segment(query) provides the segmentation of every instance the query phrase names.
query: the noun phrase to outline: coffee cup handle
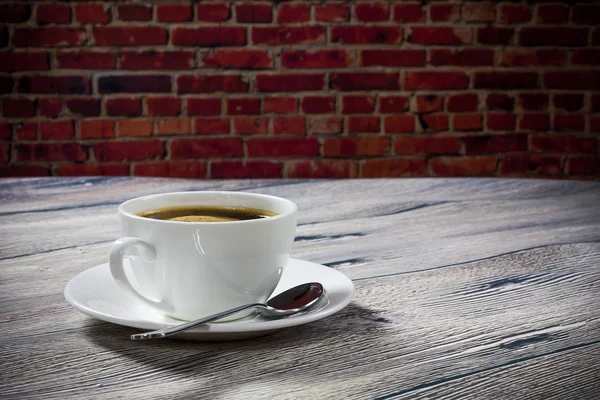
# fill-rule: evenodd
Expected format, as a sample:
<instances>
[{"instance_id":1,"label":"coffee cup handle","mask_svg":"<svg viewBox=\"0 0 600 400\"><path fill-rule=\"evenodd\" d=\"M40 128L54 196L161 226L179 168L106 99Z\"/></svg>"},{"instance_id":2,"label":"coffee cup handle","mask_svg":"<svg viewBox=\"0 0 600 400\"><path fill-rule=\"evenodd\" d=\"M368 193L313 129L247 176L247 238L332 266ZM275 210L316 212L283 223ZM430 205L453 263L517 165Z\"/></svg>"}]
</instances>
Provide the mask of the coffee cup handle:
<instances>
[{"instance_id":1,"label":"coffee cup handle","mask_svg":"<svg viewBox=\"0 0 600 400\"><path fill-rule=\"evenodd\" d=\"M124 270L123 259L128 248L132 246L138 246L142 248L151 259L156 258L156 251L154 247L141 239L133 237L122 237L114 242L110 250L109 263L111 273L114 279L122 290L128 293L140 301L152 307L157 308L164 312L169 313L173 311L173 307L162 300L153 300L144 296L135 290L129 281Z\"/></svg>"}]
</instances>

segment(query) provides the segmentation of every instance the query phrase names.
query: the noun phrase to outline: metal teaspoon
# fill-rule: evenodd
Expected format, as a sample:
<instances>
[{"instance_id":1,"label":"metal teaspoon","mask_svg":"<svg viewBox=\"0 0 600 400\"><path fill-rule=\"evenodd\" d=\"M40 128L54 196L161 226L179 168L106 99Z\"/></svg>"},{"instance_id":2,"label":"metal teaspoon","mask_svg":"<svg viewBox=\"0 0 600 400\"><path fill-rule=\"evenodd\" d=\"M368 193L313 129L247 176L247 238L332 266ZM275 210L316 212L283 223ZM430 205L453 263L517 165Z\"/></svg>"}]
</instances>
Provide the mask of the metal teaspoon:
<instances>
[{"instance_id":1,"label":"metal teaspoon","mask_svg":"<svg viewBox=\"0 0 600 400\"><path fill-rule=\"evenodd\" d=\"M138 340L162 338L190 329L208 322L220 319L227 316L249 308L260 308L261 315L272 318L287 316L306 310L317 302L324 295L324 287L319 283L315 282L311 282L296 286L287 290L268 300L266 304L260 303L255 303L244 305L196 320L176 326L145 333L134 334L129 337L133 340Z\"/></svg>"}]
</instances>

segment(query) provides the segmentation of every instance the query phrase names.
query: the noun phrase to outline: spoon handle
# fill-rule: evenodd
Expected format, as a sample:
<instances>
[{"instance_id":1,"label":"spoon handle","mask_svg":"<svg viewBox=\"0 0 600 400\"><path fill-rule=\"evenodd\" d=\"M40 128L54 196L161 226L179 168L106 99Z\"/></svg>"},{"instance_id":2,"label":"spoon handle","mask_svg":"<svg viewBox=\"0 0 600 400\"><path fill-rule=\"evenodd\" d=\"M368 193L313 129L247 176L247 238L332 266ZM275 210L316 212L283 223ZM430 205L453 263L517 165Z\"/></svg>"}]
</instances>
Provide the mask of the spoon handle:
<instances>
[{"instance_id":1,"label":"spoon handle","mask_svg":"<svg viewBox=\"0 0 600 400\"><path fill-rule=\"evenodd\" d=\"M244 305L218 313L196 320L171 327L163 329L137 334L130 335L131 340L140 340L162 338L181 332L212 321L220 319L229 315L231 315L249 308L258 307L264 307L264 305L259 303L251 304Z\"/></svg>"}]
</instances>

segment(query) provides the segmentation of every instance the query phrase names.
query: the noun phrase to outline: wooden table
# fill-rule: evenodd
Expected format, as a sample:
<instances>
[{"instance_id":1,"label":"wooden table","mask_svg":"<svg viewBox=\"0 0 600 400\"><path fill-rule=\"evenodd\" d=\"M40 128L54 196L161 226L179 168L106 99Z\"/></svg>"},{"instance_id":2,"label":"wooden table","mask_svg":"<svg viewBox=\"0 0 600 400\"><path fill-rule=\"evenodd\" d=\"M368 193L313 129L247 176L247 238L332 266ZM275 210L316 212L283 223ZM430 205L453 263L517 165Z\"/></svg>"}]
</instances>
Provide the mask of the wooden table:
<instances>
[{"instance_id":1,"label":"wooden table","mask_svg":"<svg viewBox=\"0 0 600 400\"><path fill-rule=\"evenodd\" d=\"M73 179L0 179L0 303L0 398L111 398L144 399L353 398L488 398L561 399L594 398L600 395L600 184L595 182L489 179L405 179L322 181L205 181L101 177ZM110 245L120 234L116 205L129 198L158 192L207 189L248 191L280 195L297 202L301 211L293 257L328 265L354 279L356 297L346 309L323 320L248 341L209 343L171 340L132 342L127 337L137 330L92 319L72 308L61 294L67 281L79 272L106 261Z\"/></svg>"}]
</instances>

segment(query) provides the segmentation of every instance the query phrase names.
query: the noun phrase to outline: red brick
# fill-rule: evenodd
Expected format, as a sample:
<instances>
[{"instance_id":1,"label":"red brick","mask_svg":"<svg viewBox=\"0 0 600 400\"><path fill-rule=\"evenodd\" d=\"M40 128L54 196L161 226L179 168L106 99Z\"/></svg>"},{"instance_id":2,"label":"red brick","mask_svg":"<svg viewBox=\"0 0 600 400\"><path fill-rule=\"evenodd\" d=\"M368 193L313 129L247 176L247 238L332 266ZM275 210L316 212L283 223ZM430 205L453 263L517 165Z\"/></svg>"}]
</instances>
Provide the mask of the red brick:
<instances>
[{"instance_id":1,"label":"red brick","mask_svg":"<svg viewBox=\"0 0 600 400\"><path fill-rule=\"evenodd\" d=\"M520 29L519 38L519 45L524 46L583 46L587 44L587 29L583 28L545 27L524 27Z\"/></svg>"},{"instance_id":2,"label":"red brick","mask_svg":"<svg viewBox=\"0 0 600 400\"><path fill-rule=\"evenodd\" d=\"M361 169L360 174L361 178L394 177L419 176L425 176L426 172L426 163L425 159L419 158L401 159L367 159Z\"/></svg>"},{"instance_id":3,"label":"red brick","mask_svg":"<svg viewBox=\"0 0 600 400\"><path fill-rule=\"evenodd\" d=\"M400 155L425 154L447 154L458 153L460 150L460 142L458 138L454 137L398 137L394 143L394 153Z\"/></svg>"},{"instance_id":4,"label":"red brick","mask_svg":"<svg viewBox=\"0 0 600 400\"><path fill-rule=\"evenodd\" d=\"M191 21L192 17L192 7L188 4L157 4L157 20L160 22L186 22Z\"/></svg>"},{"instance_id":5,"label":"red brick","mask_svg":"<svg viewBox=\"0 0 600 400\"><path fill-rule=\"evenodd\" d=\"M550 126L550 117L546 114L524 114L521 118L519 125L519 130L532 131L545 131L549 130Z\"/></svg>"},{"instance_id":6,"label":"red brick","mask_svg":"<svg viewBox=\"0 0 600 400\"><path fill-rule=\"evenodd\" d=\"M597 28L593 30L592 37L592 45L596 46L600 45L600 28Z\"/></svg>"},{"instance_id":7,"label":"red brick","mask_svg":"<svg viewBox=\"0 0 600 400\"><path fill-rule=\"evenodd\" d=\"M554 117L553 126L554 130L559 131L578 131L580 132L585 130L585 119L583 115L579 114L555 114Z\"/></svg>"},{"instance_id":8,"label":"red brick","mask_svg":"<svg viewBox=\"0 0 600 400\"><path fill-rule=\"evenodd\" d=\"M54 117L58 116L61 112L62 107L62 103L61 99L57 98L39 98L38 101L38 108L40 115L48 117Z\"/></svg>"},{"instance_id":9,"label":"red brick","mask_svg":"<svg viewBox=\"0 0 600 400\"><path fill-rule=\"evenodd\" d=\"M354 11L357 19L362 22L374 22L387 21L389 18L389 7L387 3L381 2L362 2L355 5Z\"/></svg>"},{"instance_id":10,"label":"red brick","mask_svg":"<svg viewBox=\"0 0 600 400\"><path fill-rule=\"evenodd\" d=\"M281 65L285 68L300 68L304 69L321 68L341 68L349 66L351 63L351 58L347 51L342 49L331 49L327 50L319 50L313 51L299 50L293 51L284 50L281 54Z\"/></svg>"},{"instance_id":11,"label":"red brick","mask_svg":"<svg viewBox=\"0 0 600 400\"><path fill-rule=\"evenodd\" d=\"M425 66L426 60L426 54L425 50L417 49L399 49L395 50L363 50L360 54L361 65L366 67L369 66L385 66L390 67L413 66Z\"/></svg>"},{"instance_id":12,"label":"red brick","mask_svg":"<svg viewBox=\"0 0 600 400\"><path fill-rule=\"evenodd\" d=\"M179 98L175 97L148 97L145 99L147 110L147 114L153 116L176 116L180 114L180 102Z\"/></svg>"},{"instance_id":13,"label":"red brick","mask_svg":"<svg viewBox=\"0 0 600 400\"><path fill-rule=\"evenodd\" d=\"M392 116L388 116L384 117L384 129L386 133L409 133L414 132L415 128L415 119L413 115L396 115Z\"/></svg>"},{"instance_id":14,"label":"red brick","mask_svg":"<svg viewBox=\"0 0 600 400\"><path fill-rule=\"evenodd\" d=\"M574 51L572 58L571 63L575 65L596 65L596 66L600 65L600 49L592 49L588 48L586 49L578 49Z\"/></svg>"},{"instance_id":15,"label":"red brick","mask_svg":"<svg viewBox=\"0 0 600 400\"><path fill-rule=\"evenodd\" d=\"M228 5L224 4L218 4L214 3L210 4L203 4L201 3L196 5L196 19L201 22L222 22L226 21L230 19L230 10Z\"/></svg>"},{"instance_id":16,"label":"red brick","mask_svg":"<svg viewBox=\"0 0 600 400\"><path fill-rule=\"evenodd\" d=\"M516 114L493 114L491 113L487 115L487 129L494 131L505 131L514 130L516 123Z\"/></svg>"},{"instance_id":17,"label":"red brick","mask_svg":"<svg viewBox=\"0 0 600 400\"><path fill-rule=\"evenodd\" d=\"M157 135L186 135L192 133L191 128L191 120L186 118L167 118L169 119L154 120L154 133Z\"/></svg>"},{"instance_id":18,"label":"red brick","mask_svg":"<svg viewBox=\"0 0 600 400\"><path fill-rule=\"evenodd\" d=\"M430 52L430 63L435 66L449 65L464 66L477 66L494 65L494 60L495 54L494 50L482 49L467 49L461 50L437 49Z\"/></svg>"},{"instance_id":19,"label":"red brick","mask_svg":"<svg viewBox=\"0 0 600 400\"><path fill-rule=\"evenodd\" d=\"M395 4L394 9L393 17L394 21L404 23L416 22L420 22L425 21L425 13L420 3L409 3L405 4Z\"/></svg>"},{"instance_id":20,"label":"red brick","mask_svg":"<svg viewBox=\"0 0 600 400\"><path fill-rule=\"evenodd\" d=\"M310 19L310 12L309 5L304 3L284 3L279 6L277 14L277 23L283 24L290 23L297 23L308 22Z\"/></svg>"},{"instance_id":21,"label":"red brick","mask_svg":"<svg viewBox=\"0 0 600 400\"><path fill-rule=\"evenodd\" d=\"M429 45L457 45L471 43L473 40L472 30L470 28L458 27L421 26L416 26L411 28L410 42L413 43Z\"/></svg>"},{"instance_id":22,"label":"red brick","mask_svg":"<svg viewBox=\"0 0 600 400\"><path fill-rule=\"evenodd\" d=\"M87 155L83 148L79 145L74 143L38 143L34 144L17 144L15 147L17 161L83 161L87 159Z\"/></svg>"},{"instance_id":23,"label":"red brick","mask_svg":"<svg viewBox=\"0 0 600 400\"><path fill-rule=\"evenodd\" d=\"M288 169L287 178L313 179L318 178L333 178L337 179L346 178L355 178L357 174L358 165L356 161L336 160L328 160L324 161L317 161L313 162L305 161L288 162Z\"/></svg>"},{"instance_id":24,"label":"red brick","mask_svg":"<svg viewBox=\"0 0 600 400\"><path fill-rule=\"evenodd\" d=\"M10 140L11 138L11 126L9 123L5 122L0 122L0 140ZM35 135L34 138L35 140Z\"/></svg>"},{"instance_id":25,"label":"red brick","mask_svg":"<svg viewBox=\"0 0 600 400\"><path fill-rule=\"evenodd\" d=\"M555 108L569 112L578 111L582 109L584 104L584 95L576 93L569 93L565 94L555 94L553 103Z\"/></svg>"},{"instance_id":26,"label":"red brick","mask_svg":"<svg viewBox=\"0 0 600 400\"><path fill-rule=\"evenodd\" d=\"M25 22L30 19L31 13L31 9L29 5L23 4L4 4L0 6L0 23L20 23Z\"/></svg>"},{"instance_id":27,"label":"red brick","mask_svg":"<svg viewBox=\"0 0 600 400\"><path fill-rule=\"evenodd\" d=\"M261 98L226 98L227 110L227 115L256 115L260 114L261 106Z\"/></svg>"},{"instance_id":28,"label":"red brick","mask_svg":"<svg viewBox=\"0 0 600 400\"><path fill-rule=\"evenodd\" d=\"M380 126L379 117L375 116L354 116L347 118L347 128L348 132L354 133L373 132L380 132Z\"/></svg>"},{"instance_id":29,"label":"red brick","mask_svg":"<svg viewBox=\"0 0 600 400\"><path fill-rule=\"evenodd\" d=\"M256 76L256 90L263 92L287 92L323 90L325 82L325 78L323 74L260 74Z\"/></svg>"},{"instance_id":30,"label":"red brick","mask_svg":"<svg viewBox=\"0 0 600 400\"><path fill-rule=\"evenodd\" d=\"M5 98L2 102L3 117L16 118L26 118L33 117L36 112L36 105L35 101L25 98Z\"/></svg>"},{"instance_id":31,"label":"red brick","mask_svg":"<svg viewBox=\"0 0 600 400\"><path fill-rule=\"evenodd\" d=\"M80 120L80 135L82 139L101 138L115 138L115 125L114 121L108 120Z\"/></svg>"},{"instance_id":32,"label":"red brick","mask_svg":"<svg viewBox=\"0 0 600 400\"><path fill-rule=\"evenodd\" d=\"M404 88L407 90L441 90L466 89L469 84L469 79L465 72L451 71L437 72L427 71L417 72L409 71L405 73Z\"/></svg>"},{"instance_id":33,"label":"red brick","mask_svg":"<svg viewBox=\"0 0 600 400\"><path fill-rule=\"evenodd\" d=\"M591 116L589 122L589 131L592 132L600 132L600 116Z\"/></svg>"},{"instance_id":34,"label":"red brick","mask_svg":"<svg viewBox=\"0 0 600 400\"><path fill-rule=\"evenodd\" d=\"M130 141L110 142L98 143L93 145L94 153L98 161L134 161L151 159L156 157L160 157L164 154L163 143L159 140L141 140L137 141Z\"/></svg>"},{"instance_id":35,"label":"red brick","mask_svg":"<svg viewBox=\"0 0 600 400\"><path fill-rule=\"evenodd\" d=\"M61 24L67 24L71 22L71 11L69 6L64 4L40 4L37 6L36 17L36 23L40 25L52 23Z\"/></svg>"},{"instance_id":36,"label":"red brick","mask_svg":"<svg viewBox=\"0 0 600 400\"><path fill-rule=\"evenodd\" d=\"M6 164L9 160L10 156L9 155L9 144L7 143L0 143L0 164Z\"/></svg>"},{"instance_id":37,"label":"red brick","mask_svg":"<svg viewBox=\"0 0 600 400\"><path fill-rule=\"evenodd\" d=\"M552 4L548 5L537 5L537 15L536 22L541 23L555 24L566 23L568 19L569 15L569 8L567 5L557 4Z\"/></svg>"},{"instance_id":38,"label":"red brick","mask_svg":"<svg viewBox=\"0 0 600 400\"><path fill-rule=\"evenodd\" d=\"M430 168L434 175L439 176L464 176L487 175L493 174L496 170L497 160L495 156L476 156L472 157L436 157L430 160Z\"/></svg>"},{"instance_id":39,"label":"red brick","mask_svg":"<svg viewBox=\"0 0 600 400\"><path fill-rule=\"evenodd\" d=\"M0 65L0 70L12 72L13 71L44 70L49 69L48 56L46 52L32 52L34 51L20 52L6 51L0 53L2 57L2 62Z\"/></svg>"},{"instance_id":40,"label":"red brick","mask_svg":"<svg viewBox=\"0 0 600 400\"><path fill-rule=\"evenodd\" d=\"M421 113L428 113L438 111L443 111L444 103L444 97L435 95L418 95L413 99L415 99L414 106L414 111Z\"/></svg>"},{"instance_id":41,"label":"red brick","mask_svg":"<svg viewBox=\"0 0 600 400\"><path fill-rule=\"evenodd\" d=\"M503 52L501 58L500 65L505 66L521 67L528 66L561 66L566 64L566 53L564 50L556 49L542 49L540 50L508 50Z\"/></svg>"},{"instance_id":42,"label":"red brick","mask_svg":"<svg viewBox=\"0 0 600 400\"><path fill-rule=\"evenodd\" d=\"M270 178L281 178L281 167L280 163L267 161L236 161L213 161L211 164L211 177L215 179L247 179L251 178L255 179L259 178L263 179Z\"/></svg>"},{"instance_id":43,"label":"red brick","mask_svg":"<svg viewBox=\"0 0 600 400\"><path fill-rule=\"evenodd\" d=\"M49 140L72 139L74 136L73 121L58 121L54 122L48 121L42 121L39 125L40 135L42 140Z\"/></svg>"},{"instance_id":44,"label":"red brick","mask_svg":"<svg viewBox=\"0 0 600 400\"><path fill-rule=\"evenodd\" d=\"M465 148L466 154L482 154L504 152L509 152L526 151L528 146L528 139L526 134L507 134L505 135L495 135L469 136L464 138Z\"/></svg>"},{"instance_id":45,"label":"red brick","mask_svg":"<svg viewBox=\"0 0 600 400\"><path fill-rule=\"evenodd\" d=\"M251 34L253 44L258 45L285 45L319 43L324 43L325 39L325 28L321 26L267 26L265 27L252 27Z\"/></svg>"},{"instance_id":46,"label":"red brick","mask_svg":"<svg viewBox=\"0 0 600 400\"><path fill-rule=\"evenodd\" d=\"M135 164L132 175L141 176L165 177L202 179L206 177L207 170L205 162L199 161L162 161L150 163Z\"/></svg>"},{"instance_id":47,"label":"red brick","mask_svg":"<svg viewBox=\"0 0 600 400\"><path fill-rule=\"evenodd\" d=\"M524 23L530 21L532 16L531 11L528 4L502 4L499 9L499 21L502 22L511 24L516 23Z\"/></svg>"},{"instance_id":48,"label":"red brick","mask_svg":"<svg viewBox=\"0 0 600 400\"><path fill-rule=\"evenodd\" d=\"M115 69L115 56L114 52L101 52L93 51L80 50L76 51L59 51L56 56L60 69Z\"/></svg>"},{"instance_id":49,"label":"red brick","mask_svg":"<svg viewBox=\"0 0 600 400\"><path fill-rule=\"evenodd\" d=\"M246 45L246 32L244 27L228 27L224 26L222 27L181 28L178 28L172 31L172 42L174 45L187 46L203 46L207 47L230 46Z\"/></svg>"},{"instance_id":50,"label":"red brick","mask_svg":"<svg viewBox=\"0 0 600 400\"><path fill-rule=\"evenodd\" d=\"M407 108L408 104L408 98L404 96L387 96L383 97L379 97L379 109L381 113L400 113L404 112Z\"/></svg>"},{"instance_id":51,"label":"red brick","mask_svg":"<svg viewBox=\"0 0 600 400\"><path fill-rule=\"evenodd\" d=\"M238 75L180 75L177 79L177 93L203 93L226 92L230 93L237 92L247 92L249 88L248 83L244 81L242 76Z\"/></svg>"},{"instance_id":52,"label":"red brick","mask_svg":"<svg viewBox=\"0 0 600 400\"><path fill-rule=\"evenodd\" d=\"M576 70L572 70L568 71L545 72L544 77L544 83L546 87L557 89L569 89L592 90L600 90L600 71Z\"/></svg>"},{"instance_id":53,"label":"red brick","mask_svg":"<svg viewBox=\"0 0 600 400\"><path fill-rule=\"evenodd\" d=\"M449 96L448 95L447 111L452 112L462 112L477 111L479 106L479 99L477 94L473 93L465 93Z\"/></svg>"},{"instance_id":54,"label":"red brick","mask_svg":"<svg viewBox=\"0 0 600 400\"><path fill-rule=\"evenodd\" d=\"M600 6L596 5L588 5L578 4L573 7L572 14L572 22L579 24L592 25L596 25L600 24Z\"/></svg>"},{"instance_id":55,"label":"red brick","mask_svg":"<svg viewBox=\"0 0 600 400\"><path fill-rule=\"evenodd\" d=\"M142 110L141 103L139 98L111 98L106 101L106 111L107 115L118 116L137 116L141 115Z\"/></svg>"},{"instance_id":56,"label":"red brick","mask_svg":"<svg viewBox=\"0 0 600 400\"><path fill-rule=\"evenodd\" d=\"M458 114L453 116L452 124L455 131L471 131L475 130L478 131L482 129L482 115L478 113L464 113L462 114Z\"/></svg>"},{"instance_id":57,"label":"red brick","mask_svg":"<svg viewBox=\"0 0 600 400\"><path fill-rule=\"evenodd\" d=\"M270 4L239 4L235 6L236 14L236 18L238 22L255 23L267 23L272 21L272 12Z\"/></svg>"},{"instance_id":58,"label":"red brick","mask_svg":"<svg viewBox=\"0 0 600 400\"><path fill-rule=\"evenodd\" d=\"M300 117L282 117L278 118L273 118L273 130L275 134L281 134L298 135L303 136L306 131L304 118Z\"/></svg>"},{"instance_id":59,"label":"red brick","mask_svg":"<svg viewBox=\"0 0 600 400\"><path fill-rule=\"evenodd\" d=\"M49 27L43 28L16 28L13 37L13 42L16 47L46 47L69 46L75 46L82 45L85 41L87 36L84 28Z\"/></svg>"},{"instance_id":60,"label":"red brick","mask_svg":"<svg viewBox=\"0 0 600 400\"><path fill-rule=\"evenodd\" d=\"M16 125L15 132L16 137L19 141L26 140L37 140L37 123L33 122L26 122L22 123Z\"/></svg>"},{"instance_id":61,"label":"red brick","mask_svg":"<svg viewBox=\"0 0 600 400\"><path fill-rule=\"evenodd\" d=\"M341 26L335 26L331 28L331 43L350 44L396 44L402 42L402 28L398 26L372 26L350 25L345 25Z\"/></svg>"},{"instance_id":62,"label":"red brick","mask_svg":"<svg viewBox=\"0 0 600 400\"><path fill-rule=\"evenodd\" d=\"M502 94L489 94L486 99L486 106L488 110L496 110L513 111L514 107L514 98L508 95Z\"/></svg>"},{"instance_id":63,"label":"red brick","mask_svg":"<svg viewBox=\"0 0 600 400\"><path fill-rule=\"evenodd\" d=\"M3 48L8 46L9 38L9 32L7 28L7 26L0 26L0 48Z\"/></svg>"},{"instance_id":64,"label":"red brick","mask_svg":"<svg viewBox=\"0 0 600 400\"><path fill-rule=\"evenodd\" d=\"M261 50L230 50L218 49L204 58L204 63L206 67L233 69L261 69L272 68L273 62L269 52Z\"/></svg>"},{"instance_id":65,"label":"red brick","mask_svg":"<svg viewBox=\"0 0 600 400\"><path fill-rule=\"evenodd\" d=\"M161 27L153 26L141 27L143 26L129 26L125 27L95 27L91 29L96 46L127 46L150 45L159 45L166 44L167 38L167 33L165 29Z\"/></svg>"},{"instance_id":66,"label":"red brick","mask_svg":"<svg viewBox=\"0 0 600 400\"><path fill-rule=\"evenodd\" d=\"M195 134L212 134L225 133L225 134L230 132L230 126L229 119L215 118L197 118L195 121Z\"/></svg>"},{"instance_id":67,"label":"red brick","mask_svg":"<svg viewBox=\"0 0 600 400\"><path fill-rule=\"evenodd\" d=\"M520 93L518 99L519 103L524 110L531 111L546 111L548 104L548 95L544 93Z\"/></svg>"},{"instance_id":68,"label":"red brick","mask_svg":"<svg viewBox=\"0 0 600 400\"><path fill-rule=\"evenodd\" d=\"M462 9L463 19L468 22L493 22L496 18L496 14L495 5L492 1L487 3L464 3Z\"/></svg>"},{"instance_id":69,"label":"red brick","mask_svg":"<svg viewBox=\"0 0 600 400\"><path fill-rule=\"evenodd\" d=\"M118 133L118 137L141 137L148 136L152 135L153 126L151 120L147 119L126 119L117 121Z\"/></svg>"},{"instance_id":70,"label":"red brick","mask_svg":"<svg viewBox=\"0 0 600 400\"><path fill-rule=\"evenodd\" d=\"M323 147L323 155L327 157L339 157L362 156L378 156L386 154L390 147L390 138L374 136L372 137L333 138L325 139Z\"/></svg>"},{"instance_id":71,"label":"red brick","mask_svg":"<svg viewBox=\"0 0 600 400\"><path fill-rule=\"evenodd\" d=\"M460 19L460 9L458 4L446 4L432 3L429 8L429 13L431 21L438 21L455 22Z\"/></svg>"},{"instance_id":72,"label":"red brick","mask_svg":"<svg viewBox=\"0 0 600 400\"><path fill-rule=\"evenodd\" d=\"M243 117L241 118L237 118L233 120L234 131L236 134L249 135L266 135L268 132L268 119L264 118L250 117Z\"/></svg>"},{"instance_id":73,"label":"red brick","mask_svg":"<svg viewBox=\"0 0 600 400\"><path fill-rule=\"evenodd\" d=\"M285 114L292 114L297 112L298 107L297 103L297 99L292 97L282 96L272 96L264 98L264 113Z\"/></svg>"},{"instance_id":74,"label":"red brick","mask_svg":"<svg viewBox=\"0 0 600 400\"><path fill-rule=\"evenodd\" d=\"M0 166L0 176L5 177L25 177L48 176L49 174L48 167L43 166L31 165L7 165L3 166Z\"/></svg>"},{"instance_id":75,"label":"red brick","mask_svg":"<svg viewBox=\"0 0 600 400\"><path fill-rule=\"evenodd\" d=\"M371 95L347 95L342 97L342 114L351 114L372 113L374 110L374 97Z\"/></svg>"},{"instance_id":76,"label":"red brick","mask_svg":"<svg viewBox=\"0 0 600 400\"><path fill-rule=\"evenodd\" d=\"M315 138L253 138L248 140L247 144L247 156L252 157L306 157L319 155L319 141Z\"/></svg>"},{"instance_id":77,"label":"red brick","mask_svg":"<svg viewBox=\"0 0 600 400\"><path fill-rule=\"evenodd\" d=\"M118 19L124 21L150 21L152 18L152 7L139 4L123 4L117 6Z\"/></svg>"},{"instance_id":78,"label":"red brick","mask_svg":"<svg viewBox=\"0 0 600 400\"><path fill-rule=\"evenodd\" d=\"M512 43L515 32L513 28L498 27L492 26L477 28L477 42L481 44L492 45L508 45Z\"/></svg>"},{"instance_id":79,"label":"red brick","mask_svg":"<svg viewBox=\"0 0 600 400\"><path fill-rule=\"evenodd\" d=\"M518 173L548 175L555 175L561 173L561 161L559 157L551 157L523 154L517 154L513 155L505 155L502 159L500 167L500 174L514 174Z\"/></svg>"},{"instance_id":80,"label":"red brick","mask_svg":"<svg viewBox=\"0 0 600 400\"><path fill-rule=\"evenodd\" d=\"M191 69L193 66L194 53L191 51L157 51L152 50L148 51L124 51L120 53L119 60L120 69L141 70L148 70L159 69L170 70Z\"/></svg>"},{"instance_id":81,"label":"red brick","mask_svg":"<svg viewBox=\"0 0 600 400\"><path fill-rule=\"evenodd\" d=\"M346 73L336 72L331 75L331 87L336 90L343 91L379 90L382 91L399 90L400 88L398 72L372 72Z\"/></svg>"},{"instance_id":82,"label":"red brick","mask_svg":"<svg viewBox=\"0 0 600 400\"><path fill-rule=\"evenodd\" d=\"M70 98L65 100L66 107L71 113L76 114L83 116L96 116L100 115L101 109L100 98L87 98Z\"/></svg>"},{"instance_id":83,"label":"red brick","mask_svg":"<svg viewBox=\"0 0 600 400\"><path fill-rule=\"evenodd\" d=\"M217 115L221 114L221 99L217 98L186 98L187 115L200 115L204 116L213 115Z\"/></svg>"},{"instance_id":84,"label":"red brick","mask_svg":"<svg viewBox=\"0 0 600 400\"><path fill-rule=\"evenodd\" d=\"M315 9L314 13L316 21L321 22L344 22L349 20L349 7L344 4L324 4L320 5L315 5Z\"/></svg>"},{"instance_id":85,"label":"red brick","mask_svg":"<svg viewBox=\"0 0 600 400\"><path fill-rule=\"evenodd\" d=\"M542 135L533 135L531 138L531 148L534 152L563 154L567 153L576 154L580 153L587 154L597 154L598 148L598 139L590 137L558 136Z\"/></svg>"},{"instance_id":86,"label":"red brick","mask_svg":"<svg viewBox=\"0 0 600 400\"><path fill-rule=\"evenodd\" d=\"M595 177L600 176L600 158L596 157L592 158L585 158L575 157L570 159L569 163L569 167L568 173L574 175L590 175Z\"/></svg>"},{"instance_id":87,"label":"red brick","mask_svg":"<svg viewBox=\"0 0 600 400\"><path fill-rule=\"evenodd\" d=\"M475 72L474 77L474 88L479 89L499 89L503 90L518 89L530 89L538 87L538 72Z\"/></svg>"},{"instance_id":88,"label":"red brick","mask_svg":"<svg viewBox=\"0 0 600 400\"><path fill-rule=\"evenodd\" d=\"M425 115L419 115L418 119L420 130L426 132L445 131L449 129L449 120L448 115L444 114L429 114Z\"/></svg>"},{"instance_id":89,"label":"red brick","mask_svg":"<svg viewBox=\"0 0 600 400\"><path fill-rule=\"evenodd\" d=\"M592 94L591 97L591 111L596 111L596 112L600 111L600 94Z\"/></svg>"},{"instance_id":90,"label":"red brick","mask_svg":"<svg viewBox=\"0 0 600 400\"><path fill-rule=\"evenodd\" d=\"M84 24L107 24L110 20L110 16L109 11L105 9L105 5L101 3L84 3L82 4L77 4L74 6L75 18L79 23Z\"/></svg>"},{"instance_id":91,"label":"red brick","mask_svg":"<svg viewBox=\"0 0 600 400\"><path fill-rule=\"evenodd\" d=\"M301 108L304 113L311 114L324 114L331 113L335 112L335 104L333 96L309 96L303 98L301 102Z\"/></svg>"},{"instance_id":92,"label":"red brick","mask_svg":"<svg viewBox=\"0 0 600 400\"><path fill-rule=\"evenodd\" d=\"M61 176L125 176L129 175L129 164L68 164L59 166L56 171L56 175Z\"/></svg>"},{"instance_id":93,"label":"red brick","mask_svg":"<svg viewBox=\"0 0 600 400\"><path fill-rule=\"evenodd\" d=\"M310 116L306 118L307 128L307 133L310 135L336 135L341 133L343 128L343 120L341 117L325 116Z\"/></svg>"},{"instance_id":94,"label":"red brick","mask_svg":"<svg viewBox=\"0 0 600 400\"><path fill-rule=\"evenodd\" d=\"M34 76L25 76L21 77L18 83L18 92L24 93L71 94L85 94L89 92L90 88L88 78L83 76L50 76L36 75Z\"/></svg>"},{"instance_id":95,"label":"red brick","mask_svg":"<svg viewBox=\"0 0 600 400\"><path fill-rule=\"evenodd\" d=\"M211 157L234 157L243 155L241 138L195 138L193 139L177 139L172 142L170 151L172 158L188 158Z\"/></svg>"}]
</instances>

